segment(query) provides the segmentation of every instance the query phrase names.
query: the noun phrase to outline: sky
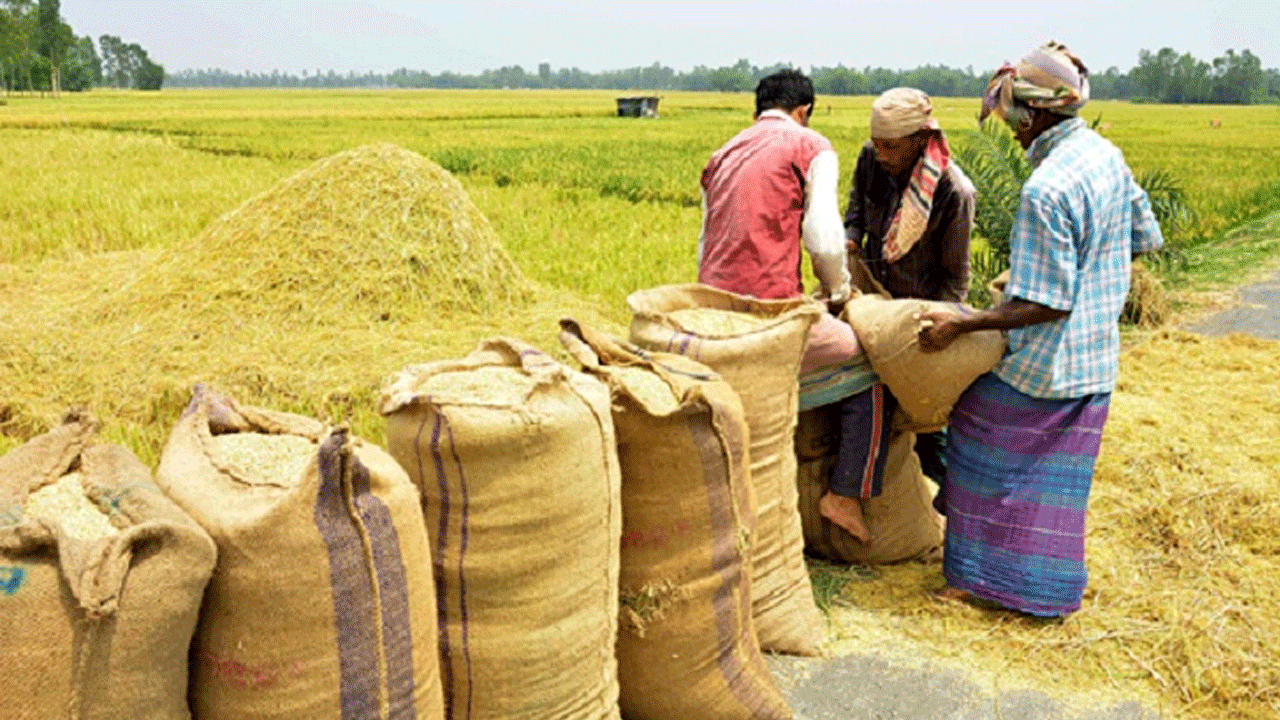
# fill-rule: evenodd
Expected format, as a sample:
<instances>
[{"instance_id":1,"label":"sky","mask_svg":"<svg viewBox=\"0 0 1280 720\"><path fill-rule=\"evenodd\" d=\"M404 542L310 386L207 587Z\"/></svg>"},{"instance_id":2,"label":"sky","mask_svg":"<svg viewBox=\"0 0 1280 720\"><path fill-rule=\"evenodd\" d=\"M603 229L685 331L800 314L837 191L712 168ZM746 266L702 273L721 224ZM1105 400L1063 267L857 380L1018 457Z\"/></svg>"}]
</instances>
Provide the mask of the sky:
<instances>
[{"instance_id":1,"label":"sky","mask_svg":"<svg viewBox=\"0 0 1280 720\"><path fill-rule=\"evenodd\" d=\"M685 72L696 66L721 67L745 58L760 68L779 62L805 69L825 66L911 68L936 63L986 73L1051 39L1064 43L1096 74L1114 66L1126 71L1137 64L1139 50L1169 47L1208 61L1230 49L1250 49L1267 69L1280 66L1280 1L1074 0L1057 3L946 1L725 0L717 3L677 0L618 2L611 0L271 0L61 0L61 14L78 36L114 35L143 47L166 71L218 68L234 72L389 72L398 68L469 74L516 64L532 74L543 61L555 69L575 67L594 72L660 64Z\"/></svg>"}]
</instances>

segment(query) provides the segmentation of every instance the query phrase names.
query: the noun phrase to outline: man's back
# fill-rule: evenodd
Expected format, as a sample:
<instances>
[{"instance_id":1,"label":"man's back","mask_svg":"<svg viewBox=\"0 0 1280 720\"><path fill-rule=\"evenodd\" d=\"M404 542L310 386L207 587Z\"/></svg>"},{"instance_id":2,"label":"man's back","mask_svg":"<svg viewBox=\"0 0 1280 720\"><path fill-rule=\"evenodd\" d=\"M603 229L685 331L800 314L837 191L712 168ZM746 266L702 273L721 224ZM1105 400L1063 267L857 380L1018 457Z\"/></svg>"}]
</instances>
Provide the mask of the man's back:
<instances>
[{"instance_id":1,"label":"man's back","mask_svg":"<svg viewBox=\"0 0 1280 720\"><path fill-rule=\"evenodd\" d=\"M777 111L769 111L715 152L704 169L701 181L706 204L698 281L729 291L761 298L786 298L803 294L800 267L801 222L805 206L804 189L811 162L819 152L832 150L826 138Z\"/></svg>"}]
</instances>

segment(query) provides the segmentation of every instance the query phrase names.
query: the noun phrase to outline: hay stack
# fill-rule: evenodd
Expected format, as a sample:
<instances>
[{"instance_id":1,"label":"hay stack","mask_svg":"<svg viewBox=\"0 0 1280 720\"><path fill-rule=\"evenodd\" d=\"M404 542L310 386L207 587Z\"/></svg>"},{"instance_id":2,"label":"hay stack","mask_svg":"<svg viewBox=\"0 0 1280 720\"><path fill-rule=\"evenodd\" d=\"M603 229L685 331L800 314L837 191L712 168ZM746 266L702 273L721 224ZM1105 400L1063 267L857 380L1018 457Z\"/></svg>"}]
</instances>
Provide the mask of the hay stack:
<instances>
[{"instance_id":1,"label":"hay stack","mask_svg":"<svg viewBox=\"0 0 1280 720\"><path fill-rule=\"evenodd\" d=\"M208 225L203 232L149 269L139 286L151 288L192 309L210 305L306 319L341 313L382 320L408 306L445 311L485 311L527 299L529 285L502 246L494 230L454 177L435 163L401 147L385 143L359 147L328 157L289 177Z\"/></svg>"},{"instance_id":2,"label":"hay stack","mask_svg":"<svg viewBox=\"0 0 1280 720\"><path fill-rule=\"evenodd\" d=\"M1135 262L1132 267L1131 276L1131 285L1121 315L1121 321L1146 328L1155 328L1161 326L1171 313L1171 304L1160 278L1139 262Z\"/></svg>"}]
</instances>

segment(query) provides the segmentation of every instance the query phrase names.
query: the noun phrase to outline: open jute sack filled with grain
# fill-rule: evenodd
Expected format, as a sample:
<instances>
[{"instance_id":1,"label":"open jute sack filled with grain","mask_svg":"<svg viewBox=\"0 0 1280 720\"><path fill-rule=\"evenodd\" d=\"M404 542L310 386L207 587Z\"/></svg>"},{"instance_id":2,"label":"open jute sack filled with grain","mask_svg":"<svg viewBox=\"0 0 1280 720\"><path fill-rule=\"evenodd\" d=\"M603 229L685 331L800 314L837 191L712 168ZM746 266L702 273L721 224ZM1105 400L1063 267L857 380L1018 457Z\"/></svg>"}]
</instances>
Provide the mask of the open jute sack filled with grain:
<instances>
[{"instance_id":1,"label":"open jute sack filled with grain","mask_svg":"<svg viewBox=\"0 0 1280 720\"><path fill-rule=\"evenodd\" d=\"M1006 348L1006 339L1000 331L986 330L963 334L943 351L926 353L920 349L918 335L922 325L920 314L934 310L960 314L972 313L974 309L961 304L912 299L891 299L881 294L862 294L847 302L841 317L852 326L873 368L896 398L907 421L903 429L919 432L935 431L947 425L952 408L963 392L981 375L991 370L1001 360Z\"/></svg>"},{"instance_id":2,"label":"open jute sack filled with grain","mask_svg":"<svg viewBox=\"0 0 1280 720\"><path fill-rule=\"evenodd\" d=\"M617 649L621 712L624 718L699 718L703 720L785 720L792 717L760 652L751 614L749 566L755 502L748 477L746 420L737 394L705 365L679 355L651 353L562 319L560 340L586 371L611 387L622 487L621 600Z\"/></svg>"},{"instance_id":3,"label":"open jute sack filled with grain","mask_svg":"<svg viewBox=\"0 0 1280 720\"><path fill-rule=\"evenodd\" d=\"M4 717L26 720L152 718L166 720L187 719L188 654L204 590L214 566L216 553L213 541L192 519L159 491L149 470L126 447L93 443L98 424L91 416L70 414L64 424L0 457L0 667L0 696L5 706Z\"/></svg>"},{"instance_id":4,"label":"open jute sack filled with grain","mask_svg":"<svg viewBox=\"0 0 1280 720\"><path fill-rule=\"evenodd\" d=\"M685 355L710 367L738 393L748 421L750 477L757 504L757 531L753 552L751 576L754 620L761 647L769 651L805 655L816 654L824 636L825 622L815 603L803 552L803 536L798 506L794 436L798 407L799 369L809 329L824 310L812 299L760 300L697 284L658 287L633 293L626 299L632 314L629 340L644 349Z\"/></svg>"},{"instance_id":5,"label":"open jute sack filled with grain","mask_svg":"<svg viewBox=\"0 0 1280 720\"><path fill-rule=\"evenodd\" d=\"M219 547L219 560L207 591L192 651L191 703L196 720L258 718L439 720L443 714L436 648L435 600L427 540L414 487L398 464L381 449L313 418L241 405L201 383L167 439L156 475L159 485L206 529Z\"/></svg>"},{"instance_id":6,"label":"open jute sack filled with grain","mask_svg":"<svg viewBox=\"0 0 1280 720\"><path fill-rule=\"evenodd\" d=\"M914 449L915 434L908 431L894 431L886 455L881 495L862 502L863 516L873 540L864 544L820 514L818 506L837 458L840 436L838 406L824 406L800 412L795 447L799 465L798 485L806 548L814 555L841 562L869 564L887 564L925 557L940 550L943 539L943 521L932 505L932 491Z\"/></svg>"},{"instance_id":7,"label":"open jute sack filled with grain","mask_svg":"<svg viewBox=\"0 0 1280 720\"><path fill-rule=\"evenodd\" d=\"M387 421L388 448L420 488L423 513L431 538L438 596L439 648L447 717L453 720L594 720L619 718L616 646L621 517L618 464L608 388L598 380L575 371L522 342L497 337L483 342L467 357L412 366L401 371L384 386L380 408Z\"/></svg>"}]
</instances>

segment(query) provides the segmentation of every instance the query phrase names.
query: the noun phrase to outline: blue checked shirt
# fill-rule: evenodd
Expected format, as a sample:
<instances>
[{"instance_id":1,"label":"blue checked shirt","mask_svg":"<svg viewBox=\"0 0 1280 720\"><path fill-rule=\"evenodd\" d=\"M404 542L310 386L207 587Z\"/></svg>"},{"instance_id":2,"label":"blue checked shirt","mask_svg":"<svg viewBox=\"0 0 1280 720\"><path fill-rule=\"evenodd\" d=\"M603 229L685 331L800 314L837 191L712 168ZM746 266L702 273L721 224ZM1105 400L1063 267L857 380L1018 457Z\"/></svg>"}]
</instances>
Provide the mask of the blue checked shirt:
<instances>
[{"instance_id":1,"label":"blue checked shirt","mask_svg":"<svg viewBox=\"0 0 1280 720\"><path fill-rule=\"evenodd\" d=\"M998 377L1025 394L1044 399L1066 399L1113 391L1119 365L1119 317L1130 286L1131 255L1159 248L1164 242L1146 193L1136 184L1120 150L1074 117L1045 131L1031 143L1027 153L1035 169L1021 191L1020 205L1011 234L1011 270L1004 294L1070 313L1062 319L1008 331L1009 352L995 370Z\"/></svg>"}]
</instances>

